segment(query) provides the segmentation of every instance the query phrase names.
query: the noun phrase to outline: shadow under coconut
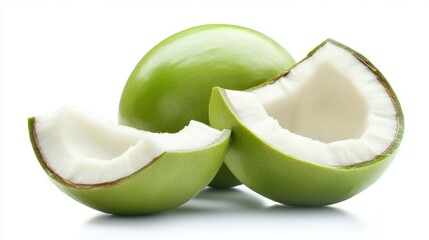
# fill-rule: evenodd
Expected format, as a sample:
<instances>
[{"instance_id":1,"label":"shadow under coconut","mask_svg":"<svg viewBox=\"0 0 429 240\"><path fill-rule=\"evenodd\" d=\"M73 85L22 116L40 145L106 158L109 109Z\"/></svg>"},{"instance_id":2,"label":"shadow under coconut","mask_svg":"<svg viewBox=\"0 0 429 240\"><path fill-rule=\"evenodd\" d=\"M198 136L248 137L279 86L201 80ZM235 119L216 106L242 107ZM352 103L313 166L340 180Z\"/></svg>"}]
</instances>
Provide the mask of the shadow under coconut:
<instances>
[{"instance_id":1,"label":"shadow under coconut","mask_svg":"<svg viewBox=\"0 0 429 240\"><path fill-rule=\"evenodd\" d=\"M286 230L290 234L308 234L313 235L328 233L361 235L369 229L364 222L357 217L341 209L333 207L318 207L310 208L290 207L266 201L263 198L237 188L229 189L215 189L207 188L187 203L175 209L161 213L143 216L130 217L101 214L90 219L82 226L83 239L91 239L98 238L109 239L126 238L135 236L144 237L152 236L161 237L171 237L176 232L190 231L194 234L205 234L209 232L215 234L231 231L225 228L231 228L235 231L245 231L249 233L257 233L269 229L281 232ZM213 233L214 228L217 232Z\"/></svg>"},{"instance_id":2,"label":"shadow under coconut","mask_svg":"<svg viewBox=\"0 0 429 240\"><path fill-rule=\"evenodd\" d=\"M259 211L267 208L263 201L248 193L239 189L234 188L226 189L222 189L206 188L197 195L191 200L183 205L167 211L147 215L137 216L122 216L106 214L101 214L88 221L88 225L94 223L109 224L109 222L135 222L140 220L149 219L152 221L155 219L161 219L166 218L170 219L176 217L183 217L187 215L192 215L196 214L200 215L216 215L228 213L249 212Z\"/></svg>"},{"instance_id":3,"label":"shadow under coconut","mask_svg":"<svg viewBox=\"0 0 429 240\"><path fill-rule=\"evenodd\" d=\"M171 211L172 214L177 213L183 214L186 213L192 213L199 212L197 213L216 214L234 213L241 212L250 212L263 210L267 207L262 200L246 192L236 188L222 189L207 188L200 193L190 201L182 206Z\"/></svg>"}]
</instances>

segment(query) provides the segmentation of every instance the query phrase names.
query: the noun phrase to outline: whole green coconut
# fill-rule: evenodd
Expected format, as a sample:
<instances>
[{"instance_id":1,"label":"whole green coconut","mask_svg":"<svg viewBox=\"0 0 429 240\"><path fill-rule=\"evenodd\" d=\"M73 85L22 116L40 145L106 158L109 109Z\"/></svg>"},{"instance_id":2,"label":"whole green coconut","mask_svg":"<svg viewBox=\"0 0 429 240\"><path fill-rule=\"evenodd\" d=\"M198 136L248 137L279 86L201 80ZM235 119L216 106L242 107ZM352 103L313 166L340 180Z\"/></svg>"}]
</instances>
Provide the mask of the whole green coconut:
<instances>
[{"instance_id":1,"label":"whole green coconut","mask_svg":"<svg viewBox=\"0 0 429 240\"><path fill-rule=\"evenodd\" d=\"M212 24L191 28L175 34L162 41L147 53L136 66L124 87L119 106L119 122L125 125L154 132L177 132L185 126L192 120L208 123L208 106L212 88L217 86L229 89L242 90L255 86L274 77L294 64L294 60L286 50L270 38L263 34L254 30L238 26L230 25ZM231 187L241 183L230 173L227 167L223 166L210 185L214 187Z\"/></svg>"}]
</instances>

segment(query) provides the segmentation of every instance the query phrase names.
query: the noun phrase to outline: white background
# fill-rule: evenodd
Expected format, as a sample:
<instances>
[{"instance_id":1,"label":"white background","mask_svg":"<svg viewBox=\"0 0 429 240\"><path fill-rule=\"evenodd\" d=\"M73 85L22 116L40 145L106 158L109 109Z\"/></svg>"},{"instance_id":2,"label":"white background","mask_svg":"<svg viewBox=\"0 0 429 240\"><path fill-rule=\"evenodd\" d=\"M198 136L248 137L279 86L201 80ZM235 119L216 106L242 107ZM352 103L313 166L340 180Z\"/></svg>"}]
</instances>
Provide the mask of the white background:
<instances>
[{"instance_id":1,"label":"white background","mask_svg":"<svg viewBox=\"0 0 429 240\"><path fill-rule=\"evenodd\" d=\"M364 239L387 239L391 237L414 239L428 239L428 216L429 212L428 183L429 160L427 156L428 142L429 32L429 1L262 1L131 1L119 0L81 1L3 0L0 6L0 167L1 173L0 204L0 239L185 239L271 238ZM404 139L395 161L378 182L357 196L344 202L323 208L299 208L283 207L256 195L243 186L235 190L218 192L206 190L187 204L172 211L152 216L129 218L106 215L79 204L58 190L48 179L33 154L27 132L27 117L49 112L65 104L72 104L84 107L116 123L118 105L122 89L131 71L143 55L158 42L176 32L190 27L208 23L227 23L250 27L266 34L281 44L298 60L322 41L329 37L348 45L366 56L382 71L396 92L403 106L406 126Z\"/></svg>"}]
</instances>

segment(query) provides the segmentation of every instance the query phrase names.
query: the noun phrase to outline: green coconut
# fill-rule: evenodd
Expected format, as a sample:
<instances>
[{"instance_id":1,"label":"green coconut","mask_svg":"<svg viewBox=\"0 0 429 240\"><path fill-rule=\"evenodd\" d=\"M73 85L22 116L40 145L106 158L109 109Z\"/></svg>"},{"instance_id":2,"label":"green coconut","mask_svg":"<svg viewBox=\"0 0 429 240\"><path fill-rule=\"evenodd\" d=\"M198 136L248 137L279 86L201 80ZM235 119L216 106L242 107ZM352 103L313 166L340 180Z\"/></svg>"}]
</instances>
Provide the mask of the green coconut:
<instances>
[{"instance_id":1,"label":"green coconut","mask_svg":"<svg viewBox=\"0 0 429 240\"><path fill-rule=\"evenodd\" d=\"M113 124L89 112L76 107L66 106L50 114L28 119L30 139L36 156L40 164L53 183L62 191L77 201L102 212L121 215L136 215L156 213L180 206L198 194L213 178L222 165L227 148L230 134L228 130L221 132L201 123L193 121L181 131L175 134L146 132L128 127Z\"/></svg>"},{"instance_id":2,"label":"green coconut","mask_svg":"<svg viewBox=\"0 0 429 240\"><path fill-rule=\"evenodd\" d=\"M230 89L244 90L262 83L272 78L295 63L293 59L286 50L273 40L262 33L240 26L216 24L209 24L188 29L175 34L162 41L148 52L140 61L131 74L123 90L119 107L119 122L124 125L155 132L175 132L187 125L190 120L195 120L208 124L208 105L211 91L213 87L218 86ZM224 165L219 174L210 185L216 187L230 187L240 184Z\"/></svg>"},{"instance_id":3,"label":"green coconut","mask_svg":"<svg viewBox=\"0 0 429 240\"><path fill-rule=\"evenodd\" d=\"M283 204L299 206L320 206L332 204L345 200L359 193L377 180L391 163L401 142L404 129L404 119L400 104L392 88L378 69L363 56L350 48L329 38L316 48L303 60L271 81L245 91L238 91L223 89L218 87L213 89L209 107L210 124L219 129L232 129L231 140L225 163L238 180L261 195Z\"/></svg>"}]
</instances>

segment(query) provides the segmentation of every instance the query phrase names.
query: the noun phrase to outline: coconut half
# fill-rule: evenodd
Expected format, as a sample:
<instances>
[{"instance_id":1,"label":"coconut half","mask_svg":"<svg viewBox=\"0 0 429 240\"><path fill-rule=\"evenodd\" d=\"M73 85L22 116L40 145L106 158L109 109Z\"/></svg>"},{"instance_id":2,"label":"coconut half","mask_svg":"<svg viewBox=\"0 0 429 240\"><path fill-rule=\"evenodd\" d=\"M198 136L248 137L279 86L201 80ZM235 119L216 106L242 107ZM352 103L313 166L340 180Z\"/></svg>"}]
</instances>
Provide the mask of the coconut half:
<instances>
[{"instance_id":1,"label":"coconut half","mask_svg":"<svg viewBox=\"0 0 429 240\"><path fill-rule=\"evenodd\" d=\"M50 114L29 119L30 138L40 163L56 185L62 190L77 200L89 206L104 212L131 215L151 213L175 207L189 200L205 187L212 179L221 166L228 143L229 131L219 131L199 122L191 121L189 125L177 133L153 133L113 124L85 110L71 106L66 106Z\"/></svg>"},{"instance_id":2,"label":"coconut half","mask_svg":"<svg viewBox=\"0 0 429 240\"><path fill-rule=\"evenodd\" d=\"M315 49L303 60L290 69L269 82L246 91L236 91L217 88L213 90L210 106L210 124L216 128L232 128L231 149L227 155L226 164L235 176L242 182L257 192L274 200L291 205L325 205L341 201L355 195L377 179L393 157L401 141L403 132L403 114L397 97L381 73L362 55L339 43L329 39Z\"/></svg>"}]
</instances>

